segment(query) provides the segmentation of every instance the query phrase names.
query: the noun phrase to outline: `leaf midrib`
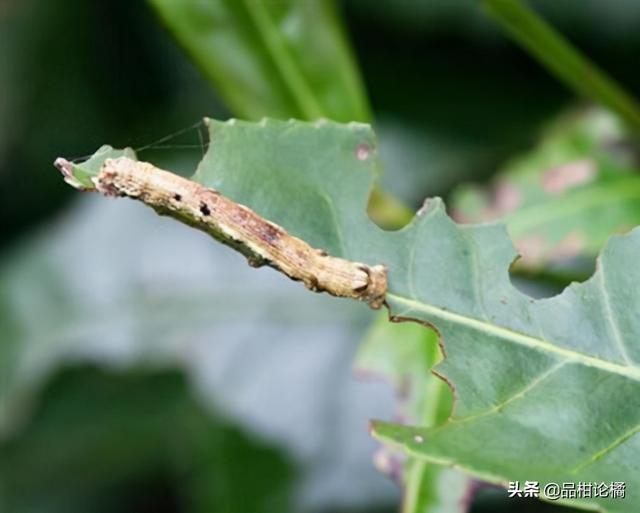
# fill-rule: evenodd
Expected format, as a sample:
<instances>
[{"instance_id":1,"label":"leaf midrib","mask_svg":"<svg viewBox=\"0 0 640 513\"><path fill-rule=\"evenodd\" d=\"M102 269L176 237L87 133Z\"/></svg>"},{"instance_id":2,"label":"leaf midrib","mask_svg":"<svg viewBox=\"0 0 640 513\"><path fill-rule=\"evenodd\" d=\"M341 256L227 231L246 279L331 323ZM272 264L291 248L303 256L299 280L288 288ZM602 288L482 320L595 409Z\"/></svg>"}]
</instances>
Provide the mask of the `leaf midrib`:
<instances>
[{"instance_id":1,"label":"leaf midrib","mask_svg":"<svg viewBox=\"0 0 640 513\"><path fill-rule=\"evenodd\" d=\"M466 316L431 305L425 304L410 298L388 292L386 297L400 304L404 304L409 309L402 314L396 314L401 318L410 310L417 310L434 317L468 327L526 347L560 356L564 359L630 378L636 381L640 381L640 368L626 366L604 360L555 345L550 342L499 326L471 317Z\"/></svg>"}]
</instances>

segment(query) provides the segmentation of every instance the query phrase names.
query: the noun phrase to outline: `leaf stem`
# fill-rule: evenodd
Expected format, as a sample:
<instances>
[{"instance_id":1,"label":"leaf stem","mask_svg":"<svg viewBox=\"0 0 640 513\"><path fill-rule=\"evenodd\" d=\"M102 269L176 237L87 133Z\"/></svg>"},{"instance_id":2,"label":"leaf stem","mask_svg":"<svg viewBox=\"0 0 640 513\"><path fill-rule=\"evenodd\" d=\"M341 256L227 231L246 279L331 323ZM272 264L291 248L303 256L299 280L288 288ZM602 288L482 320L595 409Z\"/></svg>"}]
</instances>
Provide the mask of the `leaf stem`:
<instances>
[{"instance_id":1,"label":"leaf stem","mask_svg":"<svg viewBox=\"0 0 640 513\"><path fill-rule=\"evenodd\" d=\"M513 37L522 46L555 76L579 94L601 104L615 113L636 131L640 133L640 105L632 95L592 62L561 34L544 20L521 0L482 0L485 10L503 26Z\"/></svg>"}]
</instances>

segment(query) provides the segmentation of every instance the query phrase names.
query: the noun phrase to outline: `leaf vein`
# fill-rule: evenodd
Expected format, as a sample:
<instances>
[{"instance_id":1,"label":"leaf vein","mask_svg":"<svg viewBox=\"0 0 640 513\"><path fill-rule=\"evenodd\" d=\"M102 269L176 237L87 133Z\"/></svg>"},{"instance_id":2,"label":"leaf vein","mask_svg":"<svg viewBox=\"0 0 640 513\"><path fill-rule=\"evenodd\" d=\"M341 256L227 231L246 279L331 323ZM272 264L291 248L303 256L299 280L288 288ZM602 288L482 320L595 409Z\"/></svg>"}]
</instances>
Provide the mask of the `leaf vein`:
<instances>
[{"instance_id":1,"label":"leaf vein","mask_svg":"<svg viewBox=\"0 0 640 513\"><path fill-rule=\"evenodd\" d=\"M471 421L491 414L496 413L507 405L522 397L545 381L549 377L569 362L566 360L562 360L551 366L534 378L529 384L500 403L486 410L473 415L457 419L452 419L451 422L456 424Z\"/></svg>"},{"instance_id":2,"label":"leaf vein","mask_svg":"<svg viewBox=\"0 0 640 513\"><path fill-rule=\"evenodd\" d=\"M636 381L640 381L640 369L616 363L595 357L556 345L544 339L538 339L529 335L471 317L465 316L436 306L424 304L405 297L388 292L386 297L404 305L407 309L406 313L412 311L419 311L447 322L454 323L504 339L509 340L520 345L541 351L555 354L564 358L569 361L573 361L608 372L625 376Z\"/></svg>"},{"instance_id":3,"label":"leaf vein","mask_svg":"<svg viewBox=\"0 0 640 513\"><path fill-rule=\"evenodd\" d=\"M338 221L338 215L336 211L333 203L328 195L324 192L320 192L320 196L326 203L332 219L336 238L338 243L341 258L342 257L346 257L347 253L346 247L340 224Z\"/></svg>"},{"instance_id":4,"label":"leaf vein","mask_svg":"<svg viewBox=\"0 0 640 513\"><path fill-rule=\"evenodd\" d=\"M570 471L572 475L586 468L602 458L607 454L611 452L640 431L640 423L639 423L615 440L610 445L595 453L583 462Z\"/></svg>"},{"instance_id":5,"label":"leaf vein","mask_svg":"<svg viewBox=\"0 0 640 513\"><path fill-rule=\"evenodd\" d=\"M480 277L479 267L477 259L478 248L475 242L466 230L462 230L461 232L470 245L473 246L473 250L470 250L471 256L471 263L470 267L472 272L472 276L471 285L475 302L480 308L483 319L488 320L489 316L487 313L483 298L481 294Z\"/></svg>"}]
</instances>

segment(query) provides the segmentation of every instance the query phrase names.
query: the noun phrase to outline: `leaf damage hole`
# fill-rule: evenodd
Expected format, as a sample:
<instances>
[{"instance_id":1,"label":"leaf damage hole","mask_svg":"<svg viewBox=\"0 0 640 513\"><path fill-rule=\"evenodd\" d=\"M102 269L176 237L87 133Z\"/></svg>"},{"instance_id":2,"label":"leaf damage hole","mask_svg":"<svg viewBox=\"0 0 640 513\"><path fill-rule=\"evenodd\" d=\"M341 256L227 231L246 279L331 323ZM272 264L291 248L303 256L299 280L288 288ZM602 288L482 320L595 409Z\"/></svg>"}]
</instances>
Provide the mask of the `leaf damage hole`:
<instances>
[{"instance_id":1,"label":"leaf damage hole","mask_svg":"<svg viewBox=\"0 0 640 513\"><path fill-rule=\"evenodd\" d=\"M509 278L512 286L521 293L529 298L530 303L543 299L548 299L560 295L572 283L578 283L586 281L595 271L595 260L587 257L577 257L557 262L545 262L545 265L531 266L522 265L522 257L518 257L509 268ZM507 301L500 301L506 305Z\"/></svg>"}]
</instances>

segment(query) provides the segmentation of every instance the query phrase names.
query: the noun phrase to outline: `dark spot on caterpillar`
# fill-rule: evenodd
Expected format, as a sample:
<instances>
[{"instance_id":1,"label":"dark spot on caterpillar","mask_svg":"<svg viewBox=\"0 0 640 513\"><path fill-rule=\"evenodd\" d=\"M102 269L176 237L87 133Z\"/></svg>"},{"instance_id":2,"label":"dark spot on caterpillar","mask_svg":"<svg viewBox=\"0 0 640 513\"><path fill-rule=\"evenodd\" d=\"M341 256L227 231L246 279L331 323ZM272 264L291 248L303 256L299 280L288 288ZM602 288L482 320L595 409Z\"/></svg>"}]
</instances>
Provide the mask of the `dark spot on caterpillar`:
<instances>
[{"instance_id":1,"label":"dark spot on caterpillar","mask_svg":"<svg viewBox=\"0 0 640 513\"><path fill-rule=\"evenodd\" d=\"M182 196L181 195L176 193L173 197L175 201L180 202L182 200Z\"/></svg>"},{"instance_id":2,"label":"dark spot on caterpillar","mask_svg":"<svg viewBox=\"0 0 640 513\"><path fill-rule=\"evenodd\" d=\"M211 212L209 208L205 203L201 203L200 210L200 211L204 216L208 216L212 213Z\"/></svg>"},{"instance_id":3,"label":"dark spot on caterpillar","mask_svg":"<svg viewBox=\"0 0 640 513\"><path fill-rule=\"evenodd\" d=\"M274 226L270 224L264 224L259 227L259 231L258 236L264 241L271 244L277 242L281 235L281 231Z\"/></svg>"}]
</instances>

